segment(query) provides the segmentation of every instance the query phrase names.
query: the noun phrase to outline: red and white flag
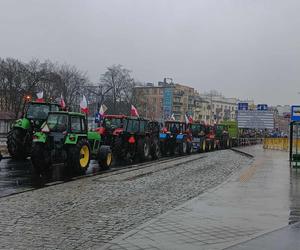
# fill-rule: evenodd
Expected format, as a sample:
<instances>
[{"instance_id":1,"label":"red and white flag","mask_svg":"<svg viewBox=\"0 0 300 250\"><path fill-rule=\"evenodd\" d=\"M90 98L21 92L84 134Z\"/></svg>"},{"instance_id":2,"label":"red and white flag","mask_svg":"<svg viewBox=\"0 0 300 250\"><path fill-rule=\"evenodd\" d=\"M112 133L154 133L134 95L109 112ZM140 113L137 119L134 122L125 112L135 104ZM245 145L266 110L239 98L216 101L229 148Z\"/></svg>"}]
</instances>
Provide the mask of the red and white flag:
<instances>
[{"instance_id":1,"label":"red and white flag","mask_svg":"<svg viewBox=\"0 0 300 250\"><path fill-rule=\"evenodd\" d=\"M106 105L102 104L100 107L99 112L102 117L104 114L108 108L107 109Z\"/></svg>"},{"instance_id":2,"label":"red and white flag","mask_svg":"<svg viewBox=\"0 0 300 250\"><path fill-rule=\"evenodd\" d=\"M44 102L43 95L43 91L39 92L37 94L37 100L35 101L40 102Z\"/></svg>"},{"instance_id":3,"label":"red and white flag","mask_svg":"<svg viewBox=\"0 0 300 250\"><path fill-rule=\"evenodd\" d=\"M88 111L88 106L87 101L85 96L83 94L83 97L81 101L80 100L80 104L81 112L88 114L89 110Z\"/></svg>"},{"instance_id":4,"label":"red and white flag","mask_svg":"<svg viewBox=\"0 0 300 250\"><path fill-rule=\"evenodd\" d=\"M137 110L135 106L133 105L131 105L131 116L134 116L139 117L138 111Z\"/></svg>"},{"instance_id":5,"label":"red and white flag","mask_svg":"<svg viewBox=\"0 0 300 250\"><path fill-rule=\"evenodd\" d=\"M185 115L185 121L187 124L192 123L193 123L193 119L192 116L190 116L187 112Z\"/></svg>"},{"instance_id":6,"label":"red and white flag","mask_svg":"<svg viewBox=\"0 0 300 250\"><path fill-rule=\"evenodd\" d=\"M61 108L64 109L66 108L66 105L62 95L61 93L60 104Z\"/></svg>"}]
</instances>

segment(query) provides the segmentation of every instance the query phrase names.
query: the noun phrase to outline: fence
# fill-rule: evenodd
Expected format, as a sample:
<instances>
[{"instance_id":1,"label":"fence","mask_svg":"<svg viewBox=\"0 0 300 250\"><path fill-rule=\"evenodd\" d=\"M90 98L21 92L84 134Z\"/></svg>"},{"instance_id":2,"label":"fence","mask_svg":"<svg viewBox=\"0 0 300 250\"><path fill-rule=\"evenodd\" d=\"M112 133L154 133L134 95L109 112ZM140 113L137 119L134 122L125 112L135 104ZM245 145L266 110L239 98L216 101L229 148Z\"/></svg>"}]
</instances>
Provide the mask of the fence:
<instances>
[{"instance_id":1,"label":"fence","mask_svg":"<svg viewBox=\"0 0 300 250\"><path fill-rule=\"evenodd\" d=\"M263 142L263 148L266 149L279 150L288 151L289 149L289 144L290 142L288 138L265 138ZM300 140L294 141L293 143L295 147L296 145L297 143L299 148L300 146Z\"/></svg>"}]
</instances>

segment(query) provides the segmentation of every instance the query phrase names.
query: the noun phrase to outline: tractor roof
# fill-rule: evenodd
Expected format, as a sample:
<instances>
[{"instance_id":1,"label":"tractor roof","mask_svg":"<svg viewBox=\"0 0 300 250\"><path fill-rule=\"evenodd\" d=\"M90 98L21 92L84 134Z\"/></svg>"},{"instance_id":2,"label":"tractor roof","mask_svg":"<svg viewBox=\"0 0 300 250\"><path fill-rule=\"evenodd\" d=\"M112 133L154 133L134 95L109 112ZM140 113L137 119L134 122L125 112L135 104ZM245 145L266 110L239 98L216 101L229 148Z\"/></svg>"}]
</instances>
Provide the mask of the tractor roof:
<instances>
[{"instance_id":1,"label":"tractor roof","mask_svg":"<svg viewBox=\"0 0 300 250\"><path fill-rule=\"evenodd\" d=\"M165 123L169 123L182 124L187 124L184 122L178 121L168 120L166 121L165 122Z\"/></svg>"},{"instance_id":2,"label":"tractor roof","mask_svg":"<svg viewBox=\"0 0 300 250\"><path fill-rule=\"evenodd\" d=\"M59 104L51 102L43 102L31 101L27 103L32 104L47 105L52 105L61 106Z\"/></svg>"},{"instance_id":3,"label":"tractor roof","mask_svg":"<svg viewBox=\"0 0 300 250\"><path fill-rule=\"evenodd\" d=\"M81 113L75 112L60 111L52 111L48 113L51 114L62 114L69 115L78 116L85 117L85 115Z\"/></svg>"},{"instance_id":4,"label":"tractor roof","mask_svg":"<svg viewBox=\"0 0 300 250\"><path fill-rule=\"evenodd\" d=\"M114 119L123 119L129 117L125 115L104 115L104 118L112 119L116 118Z\"/></svg>"}]
</instances>

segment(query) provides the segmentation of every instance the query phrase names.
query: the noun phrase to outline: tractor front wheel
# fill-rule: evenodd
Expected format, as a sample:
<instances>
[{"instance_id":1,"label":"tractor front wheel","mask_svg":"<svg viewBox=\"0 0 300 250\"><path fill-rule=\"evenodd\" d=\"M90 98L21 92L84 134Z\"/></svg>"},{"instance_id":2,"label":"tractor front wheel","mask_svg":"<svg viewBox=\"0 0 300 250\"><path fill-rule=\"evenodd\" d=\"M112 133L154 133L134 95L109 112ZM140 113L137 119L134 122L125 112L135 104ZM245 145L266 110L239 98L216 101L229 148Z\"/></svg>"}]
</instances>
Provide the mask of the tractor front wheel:
<instances>
[{"instance_id":1,"label":"tractor front wheel","mask_svg":"<svg viewBox=\"0 0 300 250\"><path fill-rule=\"evenodd\" d=\"M111 148L108 146L101 146L99 150L98 161L99 165L101 169L106 170L110 168L111 167L113 158Z\"/></svg>"},{"instance_id":2,"label":"tractor front wheel","mask_svg":"<svg viewBox=\"0 0 300 250\"><path fill-rule=\"evenodd\" d=\"M145 139L140 138L142 139L139 139L138 143L138 147L137 149L138 153L138 157L143 161L148 160L150 155L150 144L148 138L143 138Z\"/></svg>"},{"instance_id":3,"label":"tractor front wheel","mask_svg":"<svg viewBox=\"0 0 300 250\"><path fill-rule=\"evenodd\" d=\"M158 140L154 140L151 150L151 153L152 159L156 160L157 159L160 157L160 149Z\"/></svg>"},{"instance_id":4,"label":"tractor front wheel","mask_svg":"<svg viewBox=\"0 0 300 250\"><path fill-rule=\"evenodd\" d=\"M178 147L179 145L179 154L181 155L185 155L187 152L187 143L186 139L184 139L179 143Z\"/></svg>"},{"instance_id":5,"label":"tractor front wheel","mask_svg":"<svg viewBox=\"0 0 300 250\"><path fill-rule=\"evenodd\" d=\"M79 140L76 145L69 146L68 153L68 157L67 166L69 174L73 175L74 174L79 175L84 175L89 166L91 153L90 146L87 140L85 139L79 139Z\"/></svg>"}]
</instances>

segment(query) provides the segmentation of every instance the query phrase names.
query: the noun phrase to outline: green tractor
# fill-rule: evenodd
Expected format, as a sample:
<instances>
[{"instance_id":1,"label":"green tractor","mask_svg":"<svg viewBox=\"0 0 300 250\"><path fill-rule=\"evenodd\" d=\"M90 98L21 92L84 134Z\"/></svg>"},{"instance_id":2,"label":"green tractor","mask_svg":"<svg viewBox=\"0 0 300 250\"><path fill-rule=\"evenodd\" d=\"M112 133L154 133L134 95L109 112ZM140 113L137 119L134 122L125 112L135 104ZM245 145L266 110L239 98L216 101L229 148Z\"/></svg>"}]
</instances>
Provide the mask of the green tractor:
<instances>
[{"instance_id":1,"label":"green tractor","mask_svg":"<svg viewBox=\"0 0 300 250\"><path fill-rule=\"evenodd\" d=\"M236 147L234 146L238 146L239 136L239 132L238 125L236 121L223 121L219 124L226 126L228 130L229 135L231 142L231 146Z\"/></svg>"},{"instance_id":2,"label":"green tractor","mask_svg":"<svg viewBox=\"0 0 300 250\"><path fill-rule=\"evenodd\" d=\"M110 147L101 144L101 137L99 133L88 131L86 116L80 113L59 111L57 112L49 112L47 120L42 126L40 132L36 132L33 137L33 143L31 155L31 159L33 167L33 171L36 176L45 177L49 176L52 172L52 168L53 164L62 164L64 167L64 177L69 177L75 175L80 175L84 174L88 168L91 159L97 160L101 169L107 169L111 166L112 160L112 153Z\"/></svg>"},{"instance_id":3,"label":"green tractor","mask_svg":"<svg viewBox=\"0 0 300 250\"><path fill-rule=\"evenodd\" d=\"M223 124L218 124L216 125L215 126L215 139L217 140L217 144L219 149L227 149L231 148L232 144L232 143L228 130L228 126Z\"/></svg>"},{"instance_id":4,"label":"green tractor","mask_svg":"<svg viewBox=\"0 0 300 250\"><path fill-rule=\"evenodd\" d=\"M59 105L52 103L31 102L27 102L24 104L22 118L15 121L12 125L12 127L7 136L7 145L8 151L12 158L18 160L23 160L27 158L30 154L32 142L32 137L34 132L39 131L41 126L47 118L48 113L51 111L59 111Z\"/></svg>"}]
</instances>

